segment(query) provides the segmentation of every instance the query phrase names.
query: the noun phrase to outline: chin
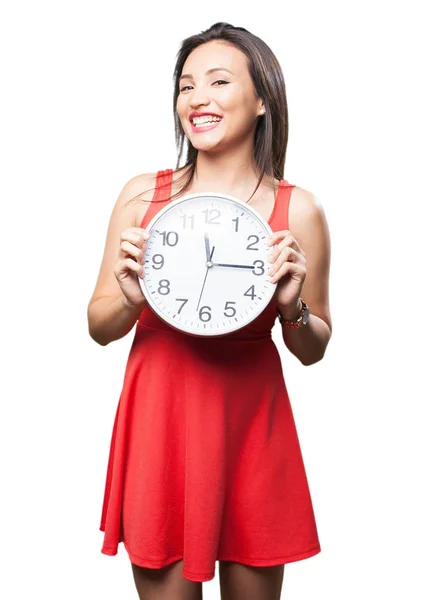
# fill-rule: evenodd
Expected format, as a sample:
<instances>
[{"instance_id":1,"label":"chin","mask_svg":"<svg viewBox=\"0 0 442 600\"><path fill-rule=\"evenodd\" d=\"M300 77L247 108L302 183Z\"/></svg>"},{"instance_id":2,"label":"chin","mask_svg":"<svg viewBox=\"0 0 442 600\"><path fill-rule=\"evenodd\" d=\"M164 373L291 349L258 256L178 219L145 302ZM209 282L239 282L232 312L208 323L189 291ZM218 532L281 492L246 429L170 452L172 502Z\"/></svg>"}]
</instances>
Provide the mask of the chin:
<instances>
[{"instance_id":1,"label":"chin","mask_svg":"<svg viewBox=\"0 0 442 600\"><path fill-rule=\"evenodd\" d=\"M222 138L210 140L211 141L204 141L196 139L188 138L193 147L198 150L204 151L208 151L212 149L218 148L222 146L223 140Z\"/></svg>"}]
</instances>

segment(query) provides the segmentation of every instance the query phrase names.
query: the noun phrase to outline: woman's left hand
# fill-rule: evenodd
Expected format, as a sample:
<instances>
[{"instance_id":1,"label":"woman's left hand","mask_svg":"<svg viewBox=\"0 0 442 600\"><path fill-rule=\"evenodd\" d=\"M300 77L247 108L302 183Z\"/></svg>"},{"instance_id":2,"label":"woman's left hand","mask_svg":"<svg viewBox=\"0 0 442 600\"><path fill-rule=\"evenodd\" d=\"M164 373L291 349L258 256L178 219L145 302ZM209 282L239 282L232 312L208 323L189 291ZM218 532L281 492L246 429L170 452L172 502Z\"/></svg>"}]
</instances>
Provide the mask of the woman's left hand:
<instances>
[{"instance_id":1,"label":"woman's left hand","mask_svg":"<svg viewBox=\"0 0 442 600\"><path fill-rule=\"evenodd\" d=\"M301 294L301 290L306 276L306 256L297 241L289 230L283 230L272 233L269 237L269 246L274 246L268 257L273 257L273 261L269 261L269 264L274 270L273 274L270 273L271 281L278 284L275 293L276 302L278 310L287 318L291 318L291 314L298 314L299 299Z\"/></svg>"}]
</instances>

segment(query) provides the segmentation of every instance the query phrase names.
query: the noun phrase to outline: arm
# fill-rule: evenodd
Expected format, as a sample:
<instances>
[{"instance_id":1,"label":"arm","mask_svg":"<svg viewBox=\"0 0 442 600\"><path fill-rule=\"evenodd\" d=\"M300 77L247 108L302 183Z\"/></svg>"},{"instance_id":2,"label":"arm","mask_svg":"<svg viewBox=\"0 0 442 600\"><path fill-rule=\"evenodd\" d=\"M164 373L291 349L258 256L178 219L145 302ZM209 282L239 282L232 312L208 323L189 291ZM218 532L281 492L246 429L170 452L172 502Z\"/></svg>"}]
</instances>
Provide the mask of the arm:
<instances>
[{"instance_id":1,"label":"arm","mask_svg":"<svg viewBox=\"0 0 442 600\"><path fill-rule=\"evenodd\" d=\"M324 355L332 333L332 326L329 303L330 239L327 222L323 208L318 199L309 192L300 188L293 188L289 209L289 228L295 238L306 255L306 263L307 273L302 288L300 296L309 306L310 314L307 324L300 328L290 328L281 325L284 343L291 353L297 357L303 365L308 366L320 361ZM292 310L281 314L284 319L296 319L302 310L300 304Z\"/></svg>"},{"instance_id":2,"label":"arm","mask_svg":"<svg viewBox=\"0 0 442 600\"><path fill-rule=\"evenodd\" d=\"M118 258L120 249L120 236L122 231L129 227L138 227L136 206L138 206L137 202L127 203L130 199L148 189L143 199L143 207L146 207L144 199L151 200L153 195L152 183L154 189L156 173L152 174L144 174L133 178L126 183L116 202L110 218L102 261L96 285L88 305L87 312L89 334L97 343L104 346L126 335L133 327L143 309L147 305L146 301L136 306L130 303L123 293L114 273L114 268Z\"/></svg>"},{"instance_id":3,"label":"arm","mask_svg":"<svg viewBox=\"0 0 442 600\"><path fill-rule=\"evenodd\" d=\"M132 329L145 305L137 307L129 304L123 293L118 296L101 297L89 304L88 309L89 335L100 345L105 346L111 342L123 337Z\"/></svg>"}]
</instances>

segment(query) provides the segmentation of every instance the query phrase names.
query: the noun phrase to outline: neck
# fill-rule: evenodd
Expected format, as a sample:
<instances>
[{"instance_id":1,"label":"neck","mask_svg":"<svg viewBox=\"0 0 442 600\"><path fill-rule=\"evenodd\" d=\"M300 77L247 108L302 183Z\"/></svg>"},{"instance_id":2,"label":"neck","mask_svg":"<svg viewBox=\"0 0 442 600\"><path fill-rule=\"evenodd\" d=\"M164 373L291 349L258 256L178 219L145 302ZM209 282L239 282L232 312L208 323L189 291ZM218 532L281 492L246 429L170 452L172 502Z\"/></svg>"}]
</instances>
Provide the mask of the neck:
<instances>
[{"instance_id":1,"label":"neck","mask_svg":"<svg viewBox=\"0 0 442 600\"><path fill-rule=\"evenodd\" d=\"M235 146L235 150L222 152L212 153L199 150L197 155L196 166L194 177L194 186L195 190L207 191L208 190L219 193L236 196L243 196L252 194L258 182L259 176L259 170L252 156L250 149L244 150ZM264 176L261 186L267 183L268 176Z\"/></svg>"}]
</instances>

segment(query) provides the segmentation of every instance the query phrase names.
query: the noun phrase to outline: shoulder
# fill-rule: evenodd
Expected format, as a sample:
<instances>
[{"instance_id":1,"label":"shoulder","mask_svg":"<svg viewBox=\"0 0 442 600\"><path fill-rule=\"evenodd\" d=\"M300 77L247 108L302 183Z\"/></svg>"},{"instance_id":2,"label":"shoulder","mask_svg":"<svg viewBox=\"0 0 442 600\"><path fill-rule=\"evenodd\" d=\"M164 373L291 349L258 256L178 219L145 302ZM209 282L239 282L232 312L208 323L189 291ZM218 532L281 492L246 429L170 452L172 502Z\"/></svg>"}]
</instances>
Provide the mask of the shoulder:
<instances>
[{"instance_id":1,"label":"shoulder","mask_svg":"<svg viewBox=\"0 0 442 600\"><path fill-rule=\"evenodd\" d=\"M292 189L289 207L289 228L293 235L300 234L304 237L308 233L312 234L312 229L315 231L326 228L327 224L324 209L321 201L316 195L309 191L300 187L296 186Z\"/></svg>"},{"instance_id":2,"label":"shoulder","mask_svg":"<svg viewBox=\"0 0 442 600\"><path fill-rule=\"evenodd\" d=\"M116 202L115 208L120 210L129 211L131 221L133 226L137 226L140 221L140 214L144 212L147 207L146 203L151 201L154 194L156 182L156 172L150 172L137 175L127 180L123 186Z\"/></svg>"},{"instance_id":3,"label":"shoulder","mask_svg":"<svg viewBox=\"0 0 442 600\"><path fill-rule=\"evenodd\" d=\"M156 180L156 172L138 174L127 181L123 188L127 196L132 198L137 197L141 200L151 199L153 196Z\"/></svg>"}]
</instances>

